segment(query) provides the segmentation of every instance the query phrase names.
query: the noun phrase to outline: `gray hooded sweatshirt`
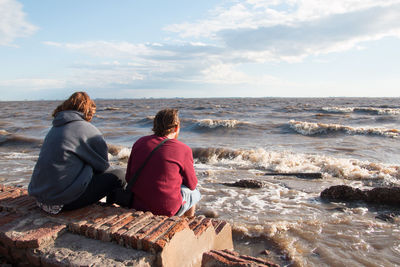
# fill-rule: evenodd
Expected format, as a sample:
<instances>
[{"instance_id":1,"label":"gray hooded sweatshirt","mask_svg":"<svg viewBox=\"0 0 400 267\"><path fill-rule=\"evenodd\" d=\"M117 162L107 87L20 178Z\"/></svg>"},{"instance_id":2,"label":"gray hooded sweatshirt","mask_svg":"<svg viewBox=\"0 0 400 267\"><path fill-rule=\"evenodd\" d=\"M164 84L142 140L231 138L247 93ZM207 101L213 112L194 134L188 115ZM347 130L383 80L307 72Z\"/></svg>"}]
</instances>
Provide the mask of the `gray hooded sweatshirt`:
<instances>
[{"instance_id":1,"label":"gray hooded sweatshirt","mask_svg":"<svg viewBox=\"0 0 400 267\"><path fill-rule=\"evenodd\" d=\"M85 190L92 178L94 172L98 173L103 172L108 169L109 165L108 160L108 151L106 143L98 129L90 123L84 120L82 113L75 111L63 111L57 113L53 121L53 126L48 133L41 148L38 160L34 168L31 180L28 189L29 194L37 199L41 203L52 205L58 205L67 204L77 199Z\"/></svg>"}]
</instances>

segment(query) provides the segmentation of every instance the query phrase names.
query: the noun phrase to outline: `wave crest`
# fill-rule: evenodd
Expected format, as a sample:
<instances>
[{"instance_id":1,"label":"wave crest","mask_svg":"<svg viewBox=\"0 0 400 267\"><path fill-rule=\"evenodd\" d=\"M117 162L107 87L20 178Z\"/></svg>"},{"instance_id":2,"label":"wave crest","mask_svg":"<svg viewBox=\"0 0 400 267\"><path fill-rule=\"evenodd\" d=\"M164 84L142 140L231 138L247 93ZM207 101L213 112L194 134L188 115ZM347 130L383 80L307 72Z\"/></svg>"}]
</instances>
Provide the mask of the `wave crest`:
<instances>
[{"instance_id":1,"label":"wave crest","mask_svg":"<svg viewBox=\"0 0 400 267\"><path fill-rule=\"evenodd\" d=\"M326 134L330 132L344 132L348 134L357 135L378 135L395 138L400 137L400 130L396 129L391 129L375 127L354 127L337 124L332 124L318 123L290 120L289 123L290 127L297 132L303 135L307 135Z\"/></svg>"},{"instance_id":2,"label":"wave crest","mask_svg":"<svg viewBox=\"0 0 400 267\"><path fill-rule=\"evenodd\" d=\"M370 113L378 115L396 115L400 114L400 108L389 108L369 107L322 107L322 111L329 113L346 113L361 112Z\"/></svg>"},{"instance_id":3,"label":"wave crest","mask_svg":"<svg viewBox=\"0 0 400 267\"><path fill-rule=\"evenodd\" d=\"M214 128L222 127L225 128L235 128L237 125L244 124L244 123L237 120L219 120L207 119L204 119L197 121L197 125L201 127L209 128L213 129Z\"/></svg>"},{"instance_id":4,"label":"wave crest","mask_svg":"<svg viewBox=\"0 0 400 267\"><path fill-rule=\"evenodd\" d=\"M353 159L337 158L324 155L320 155L297 153L285 151L281 152L271 151L267 151L263 149L247 150L232 150L221 148L193 148L194 160L214 165L224 165L258 169L280 173L296 173L319 172L323 174L323 177L333 177L351 180L376 180L386 184L400 184L400 166L396 166Z\"/></svg>"}]
</instances>

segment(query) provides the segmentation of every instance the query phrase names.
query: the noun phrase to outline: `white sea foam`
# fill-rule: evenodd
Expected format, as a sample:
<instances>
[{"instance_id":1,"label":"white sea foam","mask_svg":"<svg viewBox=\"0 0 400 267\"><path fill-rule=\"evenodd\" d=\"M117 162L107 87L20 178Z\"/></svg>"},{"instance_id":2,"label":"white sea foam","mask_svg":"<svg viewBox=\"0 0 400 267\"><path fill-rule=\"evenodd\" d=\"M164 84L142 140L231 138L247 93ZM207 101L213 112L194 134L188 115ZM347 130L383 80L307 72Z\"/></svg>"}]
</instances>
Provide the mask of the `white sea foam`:
<instances>
[{"instance_id":1,"label":"white sea foam","mask_svg":"<svg viewBox=\"0 0 400 267\"><path fill-rule=\"evenodd\" d=\"M13 152L11 153L6 153L8 154L4 156L4 158L9 159L37 159L38 156L36 155L29 154L25 153Z\"/></svg>"},{"instance_id":2,"label":"white sea foam","mask_svg":"<svg viewBox=\"0 0 400 267\"><path fill-rule=\"evenodd\" d=\"M303 135L307 135L324 134L331 132L344 132L348 134L357 135L379 135L387 137L397 138L400 137L400 130L396 129L391 129L376 127L368 127L370 126L362 127L354 127L337 124L316 123L300 121L290 120L289 123L290 127L297 132Z\"/></svg>"},{"instance_id":3,"label":"white sea foam","mask_svg":"<svg viewBox=\"0 0 400 267\"><path fill-rule=\"evenodd\" d=\"M389 108L369 107L322 107L322 110L326 112L333 113L344 113L361 112L365 112L374 113L380 115L396 115L400 114L400 108Z\"/></svg>"},{"instance_id":4,"label":"white sea foam","mask_svg":"<svg viewBox=\"0 0 400 267\"><path fill-rule=\"evenodd\" d=\"M237 120L224 120L206 119L201 119L203 120L199 120L197 124L202 127L213 128L221 127L230 128L234 128L238 125L240 124L244 124L244 123Z\"/></svg>"},{"instance_id":5,"label":"white sea foam","mask_svg":"<svg viewBox=\"0 0 400 267\"><path fill-rule=\"evenodd\" d=\"M223 157L220 156L217 151L208 158L208 163L216 166L220 165L235 166L241 168L257 168L280 173L307 172L321 172L325 178L336 177L351 180L376 179L383 183L389 183L400 184L400 166L356 160L356 159L339 158L323 155L297 153L286 151L281 152L269 151L260 148L255 150L235 150Z\"/></svg>"},{"instance_id":6,"label":"white sea foam","mask_svg":"<svg viewBox=\"0 0 400 267\"><path fill-rule=\"evenodd\" d=\"M353 107L323 107L322 110L326 112L333 113L351 113L353 112L355 108Z\"/></svg>"}]
</instances>

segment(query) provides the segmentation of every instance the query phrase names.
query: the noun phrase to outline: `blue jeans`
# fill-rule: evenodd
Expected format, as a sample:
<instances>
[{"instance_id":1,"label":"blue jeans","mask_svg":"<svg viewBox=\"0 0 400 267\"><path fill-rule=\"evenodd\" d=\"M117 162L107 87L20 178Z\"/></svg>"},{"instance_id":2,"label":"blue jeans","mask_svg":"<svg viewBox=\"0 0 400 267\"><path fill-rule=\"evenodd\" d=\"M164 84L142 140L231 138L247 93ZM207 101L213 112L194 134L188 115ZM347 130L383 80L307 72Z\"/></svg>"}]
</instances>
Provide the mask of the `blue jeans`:
<instances>
[{"instance_id":1,"label":"blue jeans","mask_svg":"<svg viewBox=\"0 0 400 267\"><path fill-rule=\"evenodd\" d=\"M182 203L181 207L176 214L176 216L180 216L182 215L197 203L200 201L201 197L201 195L198 189L191 190L187 187L183 185L181 187Z\"/></svg>"}]
</instances>

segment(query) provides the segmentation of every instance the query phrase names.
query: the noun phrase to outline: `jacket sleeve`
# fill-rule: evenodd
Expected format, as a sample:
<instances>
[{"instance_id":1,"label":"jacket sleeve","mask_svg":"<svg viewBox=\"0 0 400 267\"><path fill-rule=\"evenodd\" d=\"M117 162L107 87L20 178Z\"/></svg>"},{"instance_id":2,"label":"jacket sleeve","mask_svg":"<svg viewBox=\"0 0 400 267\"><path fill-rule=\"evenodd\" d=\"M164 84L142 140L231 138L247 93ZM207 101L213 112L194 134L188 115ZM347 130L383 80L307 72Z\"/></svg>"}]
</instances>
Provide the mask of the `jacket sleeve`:
<instances>
[{"instance_id":1,"label":"jacket sleeve","mask_svg":"<svg viewBox=\"0 0 400 267\"><path fill-rule=\"evenodd\" d=\"M108 148L106 143L103 137L100 132L96 129L98 133L88 136L84 136L79 140L80 144L78 145L77 152L78 156L85 162L91 166L95 172L103 172L109 168L108 157Z\"/></svg>"},{"instance_id":2,"label":"jacket sleeve","mask_svg":"<svg viewBox=\"0 0 400 267\"><path fill-rule=\"evenodd\" d=\"M183 167L181 171L181 174L183 178L183 184L191 190L193 190L196 188L198 181L195 173L192 150L188 146L185 152L185 156L183 160Z\"/></svg>"}]
</instances>

